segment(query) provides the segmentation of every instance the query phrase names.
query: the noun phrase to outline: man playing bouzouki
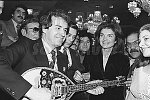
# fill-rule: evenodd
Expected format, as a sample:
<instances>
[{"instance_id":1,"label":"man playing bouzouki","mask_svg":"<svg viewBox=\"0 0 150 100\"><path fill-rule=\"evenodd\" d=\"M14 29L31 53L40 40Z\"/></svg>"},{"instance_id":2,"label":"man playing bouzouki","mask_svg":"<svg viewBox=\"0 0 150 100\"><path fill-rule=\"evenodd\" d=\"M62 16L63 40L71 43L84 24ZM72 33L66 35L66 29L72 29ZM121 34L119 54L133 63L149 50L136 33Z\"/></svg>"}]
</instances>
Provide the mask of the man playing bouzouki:
<instances>
[{"instance_id":1,"label":"man playing bouzouki","mask_svg":"<svg viewBox=\"0 0 150 100\"><path fill-rule=\"evenodd\" d=\"M21 76L24 72L30 69L38 67L49 66L53 69L58 71L64 73L63 68L68 65L66 64L67 60L57 49L56 51L56 47L61 46L65 39L68 28L69 17L61 10L55 10L53 11L48 13L47 16L47 28L46 26L43 30L42 28L43 33L41 38L35 41L33 41L25 37L23 37L19 38L19 40L7 48L5 50L1 49L0 56L0 86L1 88L15 99L18 100L26 98L32 100L52 100L51 97L51 91L47 88L38 88L31 84ZM99 86L89 92L97 95L103 93L104 89L103 88ZM55 51L55 57L56 55L55 63L51 66L50 66L51 62L53 62L51 51ZM4 97L3 100L7 100Z\"/></svg>"}]
</instances>

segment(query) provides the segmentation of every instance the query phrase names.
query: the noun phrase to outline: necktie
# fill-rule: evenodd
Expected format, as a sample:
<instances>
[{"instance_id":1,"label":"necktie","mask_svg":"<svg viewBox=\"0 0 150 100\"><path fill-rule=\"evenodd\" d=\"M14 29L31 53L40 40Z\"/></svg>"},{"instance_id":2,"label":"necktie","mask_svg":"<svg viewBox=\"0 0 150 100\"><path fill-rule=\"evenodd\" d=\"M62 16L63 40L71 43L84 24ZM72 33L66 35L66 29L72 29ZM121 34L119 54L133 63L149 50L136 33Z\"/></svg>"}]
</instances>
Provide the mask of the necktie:
<instances>
[{"instance_id":1,"label":"necktie","mask_svg":"<svg viewBox=\"0 0 150 100\"><path fill-rule=\"evenodd\" d=\"M63 48L63 54L66 55L67 55L67 53L66 48Z\"/></svg>"},{"instance_id":2,"label":"necktie","mask_svg":"<svg viewBox=\"0 0 150 100\"><path fill-rule=\"evenodd\" d=\"M16 27L17 29L17 33L18 33L21 25L19 24L18 23Z\"/></svg>"},{"instance_id":3,"label":"necktie","mask_svg":"<svg viewBox=\"0 0 150 100\"><path fill-rule=\"evenodd\" d=\"M53 69L55 64L56 56L55 54L57 53L53 50L49 53L52 55L52 60L49 66L49 67Z\"/></svg>"}]
</instances>

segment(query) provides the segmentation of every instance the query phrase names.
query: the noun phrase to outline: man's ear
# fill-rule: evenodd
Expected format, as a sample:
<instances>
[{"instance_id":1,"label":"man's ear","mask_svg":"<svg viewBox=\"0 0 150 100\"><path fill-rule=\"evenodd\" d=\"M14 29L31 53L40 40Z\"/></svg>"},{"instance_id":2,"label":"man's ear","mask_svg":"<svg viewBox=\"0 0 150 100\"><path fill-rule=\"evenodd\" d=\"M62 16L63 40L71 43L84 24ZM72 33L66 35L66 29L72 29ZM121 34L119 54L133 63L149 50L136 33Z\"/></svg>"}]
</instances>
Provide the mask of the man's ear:
<instances>
[{"instance_id":1,"label":"man's ear","mask_svg":"<svg viewBox=\"0 0 150 100\"><path fill-rule=\"evenodd\" d=\"M27 33L25 29L21 29L21 32L24 37L25 35L26 37Z\"/></svg>"}]
</instances>

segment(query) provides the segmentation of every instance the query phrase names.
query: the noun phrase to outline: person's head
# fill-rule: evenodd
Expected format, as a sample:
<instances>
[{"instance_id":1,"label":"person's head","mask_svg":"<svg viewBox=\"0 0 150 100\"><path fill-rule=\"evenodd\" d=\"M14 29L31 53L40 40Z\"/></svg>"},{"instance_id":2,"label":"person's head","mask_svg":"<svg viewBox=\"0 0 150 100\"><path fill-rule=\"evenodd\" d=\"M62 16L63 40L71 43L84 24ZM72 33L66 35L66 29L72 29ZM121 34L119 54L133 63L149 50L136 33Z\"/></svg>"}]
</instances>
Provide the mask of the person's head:
<instances>
[{"instance_id":1,"label":"person's head","mask_svg":"<svg viewBox=\"0 0 150 100\"><path fill-rule=\"evenodd\" d=\"M41 29L38 18L36 18L33 16L28 16L25 21L25 23L24 21L21 27L21 35L26 37L32 40L37 40L40 36L40 31L41 33L40 29Z\"/></svg>"},{"instance_id":2,"label":"person's head","mask_svg":"<svg viewBox=\"0 0 150 100\"><path fill-rule=\"evenodd\" d=\"M23 22L25 18L28 13L27 12L27 7L25 5L21 4L18 5L14 7L16 8L13 9L11 15L12 13L12 19L17 23L22 23Z\"/></svg>"},{"instance_id":3,"label":"person's head","mask_svg":"<svg viewBox=\"0 0 150 100\"><path fill-rule=\"evenodd\" d=\"M2 0L0 0L0 15L2 13L4 5L4 1Z\"/></svg>"},{"instance_id":4,"label":"person's head","mask_svg":"<svg viewBox=\"0 0 150 100\"><path fill-rule=\"evenodd\" d=\"M65 14L63 10L55 10L51 12L50 11L47 17L47 25L44 26L46 26L45 29L42 29L43 33L42 37L49 45L50 46L53 48L60 46L61 46L64 41L65 40L68 29L68 24L70 20L69 16Z\"/></svg>"},{"instance_id":5,"label":"person's head","mask_svg":"<svg viewBox=\"0 0 150 100\"><path fill-rule=\"evenodd\" d=\"M40 24L42 25L42 29L45 29L47 26L47 15L43 14L40 18Z\"/></svg>"},{"instance_id":6,"label":"person's head","mask_svg":"<svg viewBox=\"0 0 150 100\"><path fill-rule=\"evenodd\" d=\"M114 51L122 51L124 47L123 47L122 32L120 26L113 23L109 23L105 22L107 23L101 23L103 24L99 25L95 34L96 34L96 38L98 42L102 48L103 49L108 49L112 48L116 50Z\"/></svg>"},{"instance_id":7,"label":"person's head","mask_svg":"<svg viewBox=\"0 0 150 100\"><path fill-rule=\"evenodd\" d=\"M139 43L140 49L144 57L148 57L149 59L150 55L150 24L145 24L147 25L143 25L140 29L139 34Z\"/></svg>"},{"instance_id":8,"label":"person's head","mask_svg":"<svg viewBox=\"0 0 150 100\"><path fill-rule=\"evenodd\" d=\"M77 34L75 38L75 39L70 47L71 48L75 50L79 49L78 48L79 42L79 34Z\"/></svg>"},{"instance_id":9,"label":"person's head","mask_svg":"<svg viewBox=\"0 0 150 100\"><path fill-rule=\"evenodd\" d=\"M75 39L78 32L78 28L76 24L77 23L75 23L71 21L70 21L69 25L69 29L68 33L66 37L66 39L63 45L65 47L70 47L73 42Z\"/></svg>"},{"instance_id":10,"label":"person's head","mask_svg":"<svg viewBox=\"0 0 150 100\"><path fill-rule=\"evenodd\" d=\"M87 33L87 31L82 33L79 35L79 43L78 50L81 52L85 53L90 50L91 44L92 44L92 40L91 33Z\"/></svg>"},{"instance_id":11,"label":"person's head","mask_svg":"<svg viewBox=\"0 0 150 100\"><path fill-rule=\"evenodd\" d=\"M130 58L131 57L133 59L135 59L139 57L141 53L140 50L138 43L138 32L131 32L126 38L126 50Z\"/></svg>"}]
</instances>

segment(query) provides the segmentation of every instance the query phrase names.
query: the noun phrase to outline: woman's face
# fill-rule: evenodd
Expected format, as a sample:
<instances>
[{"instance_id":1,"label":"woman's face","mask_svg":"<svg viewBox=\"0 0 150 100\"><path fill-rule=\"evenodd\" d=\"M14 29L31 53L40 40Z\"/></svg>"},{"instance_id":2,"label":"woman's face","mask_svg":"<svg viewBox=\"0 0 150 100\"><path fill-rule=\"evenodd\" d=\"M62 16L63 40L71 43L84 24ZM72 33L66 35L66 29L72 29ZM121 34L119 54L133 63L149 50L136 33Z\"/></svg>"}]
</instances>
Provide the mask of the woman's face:
<instances>
[{"instance_id":1,"label":"woman's face","mask_svg":"<svg viewBox=\"0 0 150 100\"><path fill-rule=\"evenodd\" d=\"M79 49L80 51L87 52L90 48L90 41L88 37L82 37L80 38Z\"/></svg>"},{"instance_id":2,"label":"woman's face","mask_svg":"<svg viewBox=\"0 0 150 100\"><path fill-rule=\"evenodd\" d=\"M111 30L113 29L105 28L101 30L99 39L100 43L100 45L101 45L103 49L108 49L113 47L116 42L115 37L116 39L115 33Z\"/></svg>"},{"instance_id":3,"label":"woman's face","mask_svg":"<svg viewBox=\"0 0 150 100\"><path fill-rule=\"evenodd\" d=\"M150 31L148 30L144 30L140 32L139 39L139 43L140 49L144 57L150 57Z\"/></svg>"}]
</instances>

